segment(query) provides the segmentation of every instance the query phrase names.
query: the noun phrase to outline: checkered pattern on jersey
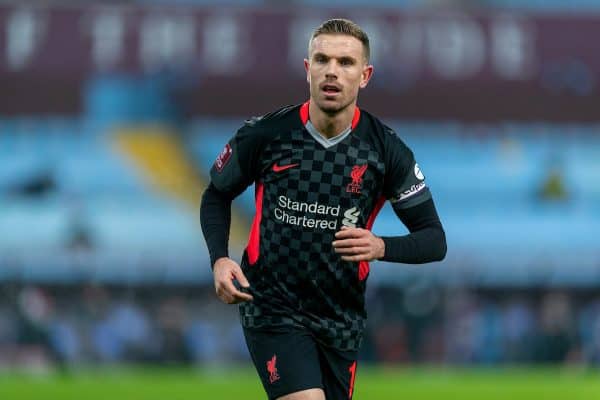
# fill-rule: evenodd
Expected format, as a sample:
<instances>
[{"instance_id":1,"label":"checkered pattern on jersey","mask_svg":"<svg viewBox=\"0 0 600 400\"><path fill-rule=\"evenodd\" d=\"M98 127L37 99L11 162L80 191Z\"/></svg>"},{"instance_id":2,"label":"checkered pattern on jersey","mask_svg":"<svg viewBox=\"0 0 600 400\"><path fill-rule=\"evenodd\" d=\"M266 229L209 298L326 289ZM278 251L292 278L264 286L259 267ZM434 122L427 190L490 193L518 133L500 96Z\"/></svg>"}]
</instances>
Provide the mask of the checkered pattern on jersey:
<instances>
[{"instance_id":1,"label":"checkered pattern on jersey","mask_svg":"<svg viewBox=\"0 0 600 400\"><path fill-rule=\"evenodd\" d=\"M252 286L255 301L240 306L242 323L246 328L284 324L299 324L312 330L318 339L327 344L343 350L357 349L360 345L365 324L364 294L366 280L360 281L358 277L358 263L344 262L331 248L335 232L341 229L345 211L354 207L359 211L356 226L364 227L382 191L384 168L383 160L370 143L354 132L335 146L325 148L303 129L283 133L275 138L264 150L262 161L262 181L264 185L263 209L260 230L260 255L257 264L250 266L245 260L243 267ZM339 206L339 214L334 216L292 210L281 206L286 201L323 205L335 208ZM313 228L287 222L277 218L284 210L289 216L325 219L335 225L334 229ZM347 188L353 181L351 175L353 167L368 165L359 185L360 193L348 193ZM292 168L277 172L273 170L274 163L280 166L298 164Z\"/></svg>"}]
</instances>

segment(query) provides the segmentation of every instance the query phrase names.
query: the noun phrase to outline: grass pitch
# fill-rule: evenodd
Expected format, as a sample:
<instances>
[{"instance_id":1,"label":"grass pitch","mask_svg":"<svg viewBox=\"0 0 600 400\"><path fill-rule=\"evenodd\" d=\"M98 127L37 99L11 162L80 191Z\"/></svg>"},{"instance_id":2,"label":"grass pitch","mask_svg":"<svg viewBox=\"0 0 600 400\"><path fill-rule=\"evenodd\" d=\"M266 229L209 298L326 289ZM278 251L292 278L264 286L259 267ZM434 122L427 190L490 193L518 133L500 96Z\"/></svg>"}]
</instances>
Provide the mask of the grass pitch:
<instances>
[{"instance_id":1,"label":"grass pitch","mask_svg":"<svg viewBox=\"0 0 600 400\"><path fill-rule=\"evenodd\" d=\"M52 400L84 399L89 400L179 400L230 399L257 400L266 398L253 369L248 368L201 370L174 368L109 367L100 369L89 369L67 373L30 374L10 372L0 372L0 400L25 400L29 399ZM358 366L354 400L388 399L435 400L457 399L464 400L589 400L600 399L600 371L579 369L526 368L494 369L430 368L371 368Z\"/></svg>"}]
</instances>

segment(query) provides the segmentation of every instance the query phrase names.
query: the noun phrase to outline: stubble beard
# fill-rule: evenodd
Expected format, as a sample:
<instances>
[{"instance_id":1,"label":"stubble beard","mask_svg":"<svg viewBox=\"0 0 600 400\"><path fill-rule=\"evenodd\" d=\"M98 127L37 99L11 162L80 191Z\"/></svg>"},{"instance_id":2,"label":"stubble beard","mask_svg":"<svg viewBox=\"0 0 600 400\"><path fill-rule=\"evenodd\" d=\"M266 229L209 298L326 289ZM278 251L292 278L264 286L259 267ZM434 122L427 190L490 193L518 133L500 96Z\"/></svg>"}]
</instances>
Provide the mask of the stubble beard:
<instances>
[{"instance_id":1,"label":"stubble beard","mask_svg":"<svg viewBox=\"0 0 600 400\"><path fill-rule=\"evenodd\" d=\"M317 100L316 104L319 108L322 111L330 117L334 117L340 113L345 110L352 104L355 99L351 99L346 102L337 105L331 104L333 105L322 104L326 102L325 101L319 102Z\"/></svg>"}]
</instances>

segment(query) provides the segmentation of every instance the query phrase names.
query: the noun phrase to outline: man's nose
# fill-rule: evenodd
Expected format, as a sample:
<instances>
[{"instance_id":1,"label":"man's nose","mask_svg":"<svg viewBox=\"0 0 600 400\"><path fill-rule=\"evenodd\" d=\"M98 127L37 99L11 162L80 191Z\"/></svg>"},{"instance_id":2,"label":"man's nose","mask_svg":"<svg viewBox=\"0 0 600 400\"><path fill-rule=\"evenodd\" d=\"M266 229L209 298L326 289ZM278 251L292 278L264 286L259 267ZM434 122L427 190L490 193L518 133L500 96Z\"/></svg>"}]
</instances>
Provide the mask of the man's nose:
<instances>
[{"instance_id":1,"label":"man's nose","mask_svg":"<svg viewBox=\"0 0 600 400\"><path fill-rule=\"evenodd\" d=\"M337 78L338 74L338 66L336 60L332 60L328 63L327 68L325 74L326 78Z\"/></svg>"}]
</instances>

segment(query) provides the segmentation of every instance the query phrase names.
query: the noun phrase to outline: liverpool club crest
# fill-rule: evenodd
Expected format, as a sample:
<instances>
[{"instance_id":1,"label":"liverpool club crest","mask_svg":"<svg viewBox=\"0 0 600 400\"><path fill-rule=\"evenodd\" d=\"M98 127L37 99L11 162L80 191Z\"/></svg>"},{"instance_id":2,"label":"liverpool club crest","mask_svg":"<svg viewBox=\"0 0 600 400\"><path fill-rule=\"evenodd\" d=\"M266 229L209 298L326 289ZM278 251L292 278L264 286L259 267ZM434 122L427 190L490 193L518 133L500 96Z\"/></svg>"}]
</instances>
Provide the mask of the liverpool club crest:
<instances>
[{"instance_id":1,"label":"liverpool club crest","mask_svg":"<svg viewBox=\"0 0 600 400\"><path fill-rule=\"evenodd\" d=\"M360 194L362 188L363 180L362 178L364 174L368 167L368 163L363 165L356 165L352 168L351 175L352 182L347 185L346 191L349 193L353 193Z\"/></svg>"}]
</instances>

